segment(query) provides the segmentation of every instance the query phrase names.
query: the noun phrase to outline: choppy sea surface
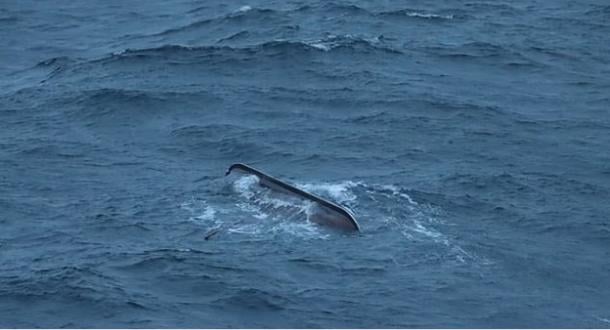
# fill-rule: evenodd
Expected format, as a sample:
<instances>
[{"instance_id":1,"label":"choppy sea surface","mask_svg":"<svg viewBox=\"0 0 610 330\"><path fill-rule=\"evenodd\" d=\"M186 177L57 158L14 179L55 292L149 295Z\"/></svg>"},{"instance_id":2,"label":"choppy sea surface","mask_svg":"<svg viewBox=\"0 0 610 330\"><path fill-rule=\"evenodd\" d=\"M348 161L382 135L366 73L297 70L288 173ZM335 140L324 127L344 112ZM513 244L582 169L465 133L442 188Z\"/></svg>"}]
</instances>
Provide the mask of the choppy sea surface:
<instances>
[{"instance_id":1,"label":"choppy sea surface","mask_svg":"<svg viewBox=\"0 0 610 330\"><path fill-rule=\"evenodd\" d=\"M57 1L9 0L0 3L0 327L610 327L610 4L605 0L573 1L320 1ZM357 234L336 232L311 223L303 206L269 196L247 177L224 177L225 170L234 162L247 163L352 209L363 230Z\"/></svg>"}]
</instances>

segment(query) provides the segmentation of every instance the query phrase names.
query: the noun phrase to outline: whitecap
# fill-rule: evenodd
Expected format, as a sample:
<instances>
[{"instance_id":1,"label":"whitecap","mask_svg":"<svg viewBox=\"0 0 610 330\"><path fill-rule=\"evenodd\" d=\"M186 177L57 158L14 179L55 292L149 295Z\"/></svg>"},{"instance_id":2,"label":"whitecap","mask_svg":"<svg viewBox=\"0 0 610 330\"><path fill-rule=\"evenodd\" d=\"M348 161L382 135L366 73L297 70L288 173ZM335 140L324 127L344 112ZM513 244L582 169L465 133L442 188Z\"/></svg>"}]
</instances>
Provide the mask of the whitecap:
<instances>
[{"instance_id":1,"label":"whitecap","mask_svg":"<svg viewBox=\"0 0 610 330\"><path fill-rule=\"evenodd\" d=\"M215 219L216 211L213 207L209 206L206 206L204 209L202 214L198 216L195 217L195 219L199 220L208 221L213 220Z\"/></svg>"},{"instance_id":2,"label":"whitecap","mask_svg":"<svg viewBox=\"0 0 610 330\"><path fill-rule=\"evenodd\" d=\"M182 203L180 206L182 209L187 211L191 214L188 219L190 221L206 224L217 224L218 220L216 216L218 212L217 209L210 205L204 200L196 200L192 200L187 202Z\"/></svg>"},{"instance_id":3,"label":"whitecap","mask_svg":"<svg viewBox=\"0 0 610 330\"><path fill-rule=\"evenodd\" d=\"M413 200L408 194L401 192L399 187L392 185L383 185L382 188L390 191L393 195L401 197L408 201L409 204L414 205L418 205L418 203Z\"/></svg>"},{"instance_id":4,"label":"whitecap","mask_svg":"<svg viewBox=\"0 0 610 330\"><path fill-rule=\"evenodd\" d=\"M351 181L345 181L337 183L305 183L297 184L297 187L306 191L316 193L327 196L333 199L337 202L341 203L345 203L354 202L357 198L351 189L361 184Z\"/></svg>"},{"instance_id":5,"label":"whitecap","mask_svg":"<svg viewBox=\"0 0 610 330\"><path fill-rule=\"evenodd\" d=\"M331 48L329 45L325 44L320 41L316 42L312 42L308 43L307 44L312 47L326 52L332 49Z\"/></svg>"},{"instance_id":6,"label":"whitecap","mask_svg":"<svg viewBox=\"0 0 610 330\"><path fill-rule=\"evenodd\" d=\"M253 189L259 182L259 177L252 175L243 175L233 182L233 186L236 191L243 197L249 199L253 197L254 193Z\"/></svg>"},{"instance_id":7,"label":"whitecap","mask_svg":"<svg viewBox=\"0 0 610 330\"><path fill-rule=\"evenodd\" d=\"M405 12L405 15L411 17L421 18L430 19L454 19L454 15L440 15L427 13L415 12Z\"/></svg>"},{"instance_id":8,"label":"whitecap","mask_svg":"<svg viewBox=\"0 0 610 330\"><path fill-rule=\"evenodd\" d=\"M241 12L247 12L253 9L252 8L252 7L248 5L245 5L241 7L236 11Z\"/></svg>"},{"instance_id":9,"label":"whitecap","mask_svg":"<svg viewBox=\"0 0 610 330\"><path fill-rule=\"evenodd\" d=\"M253 217L260 220L269 218L269 214L263 212L261 208L257 205L245 202L241 202L236 204L237 207L241 210L247 213L252 214Z\"/></svg>"},{"instance_id":10,"label":"whitecap","mask_svg":"<svg viewBox=\"0 0 610 330\"><path fill-rule=\"evenodd\" d=\"M241 225L233 227L228 229L227 232L235 234L252 235L257 235L261 233L261 227L257 224L244 224L246 225Z\"/></svg>"}]
</instances>

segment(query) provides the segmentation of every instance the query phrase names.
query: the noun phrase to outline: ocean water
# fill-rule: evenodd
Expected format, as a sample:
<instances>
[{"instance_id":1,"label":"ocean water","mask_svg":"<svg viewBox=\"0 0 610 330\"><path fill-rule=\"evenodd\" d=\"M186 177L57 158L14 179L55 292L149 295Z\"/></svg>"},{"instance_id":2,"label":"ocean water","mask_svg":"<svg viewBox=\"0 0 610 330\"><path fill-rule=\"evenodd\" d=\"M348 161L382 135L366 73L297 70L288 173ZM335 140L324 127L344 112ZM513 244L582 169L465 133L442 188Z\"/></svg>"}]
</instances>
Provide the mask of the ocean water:
<instances>
[{"instance_id":1,"label":"ocean water","mask_svg":"<svg viewBox=\"0 0 610 330\"><path fill-rule=\"evenodd\" d=\"M610 327L610 6L606 0L422 1L54 1L8 0L0 3L0 327ZM244 162L352 209L363 231L347 235L309 222L305 205L269 194L246 177L223 176L233 162Z\"/></svg>"}]
</instances>

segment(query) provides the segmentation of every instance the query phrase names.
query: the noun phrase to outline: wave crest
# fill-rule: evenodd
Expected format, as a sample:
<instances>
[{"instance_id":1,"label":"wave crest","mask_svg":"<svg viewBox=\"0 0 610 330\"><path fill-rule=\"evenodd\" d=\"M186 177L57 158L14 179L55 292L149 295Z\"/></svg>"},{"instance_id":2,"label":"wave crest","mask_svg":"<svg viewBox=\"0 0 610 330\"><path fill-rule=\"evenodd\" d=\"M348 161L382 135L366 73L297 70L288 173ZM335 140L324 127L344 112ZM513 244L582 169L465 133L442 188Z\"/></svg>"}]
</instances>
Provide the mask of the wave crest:
<instances>
[{"instance_id":1,"label":"wave crest","mask_svg":"<svg viewBox=\"0 0 610 330\"><path fill-rule=\"evenodd\" d=\"M153 48L135 49L127 49L113 54L109 57L100 61L145 60L155 59L167 60L177 64L183 61L189 63L216 59L224 61L239 60L248 60L253 57L264 56L273 57L281 55L295 57L322 52L329 53L344 53L375 54L379 53L394 54L401 54L400 51L386 44L383 40L383 36L372 38L366 38L349 35L338 36L329 35L321 39L299 41L275 40L243 47L217 46L192 46L171 44Z\"/></svg>"},{"instance_id":2,"label":"wave crest","mask_svg":"<svg viewBox=\"0 0 610 330\"><path fill-rule=\"evenodd\" d=\"M253 8L249 6L243 6L228 14L212 18L201 19L183 26L176 27L164 30L164 31L151 35L155 37L162 37L171 36L176 34L187 33L212 25L227 24L225 25L243 24L243 20L258 20L262 22L280 19L283 17L281 12L271 9Z\"/></svg>"},{"instance_id":3,"label":"wave crest","mask_svg":"<svg viewBox=\"0 0 610 330\"><path fill-rule=\"evenodd\" d=\"M444 21L453 20L457 18L463 18L455 14L438 14L410 9L401 9L399 10L387 11L379 13L380 16L393 17L403 17L417 19L429 20Z\"/></svg>"}]
</instances>

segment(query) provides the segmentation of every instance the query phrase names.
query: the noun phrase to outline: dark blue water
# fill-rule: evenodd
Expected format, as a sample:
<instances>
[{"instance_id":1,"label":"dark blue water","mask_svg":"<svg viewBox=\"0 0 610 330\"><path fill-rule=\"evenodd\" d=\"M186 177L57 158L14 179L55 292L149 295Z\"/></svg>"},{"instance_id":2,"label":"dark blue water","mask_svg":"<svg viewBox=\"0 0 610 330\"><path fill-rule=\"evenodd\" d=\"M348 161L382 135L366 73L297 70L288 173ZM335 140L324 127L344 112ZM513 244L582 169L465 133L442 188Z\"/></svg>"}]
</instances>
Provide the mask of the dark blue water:
<instances>
[{"instance_id":1,"label":"dark blue water","mask_svg":"<svg viewBox=\"0 0 610 330\"><path fill-rule=\"evenodd\" d=\"M0 327L610 327L610 7L607 1L320 1L52 1L8 0L0 3ZM283 211L290 200L273 199L243 178L224 178L224 171L233 162L245 162L353 209L363 230L358 234L338 233L311 223L298 204L292 213Z\"/></svg>"}]
</instances>

